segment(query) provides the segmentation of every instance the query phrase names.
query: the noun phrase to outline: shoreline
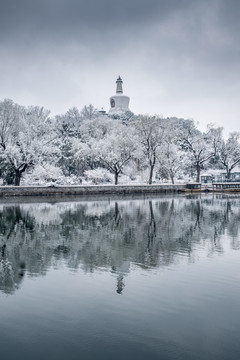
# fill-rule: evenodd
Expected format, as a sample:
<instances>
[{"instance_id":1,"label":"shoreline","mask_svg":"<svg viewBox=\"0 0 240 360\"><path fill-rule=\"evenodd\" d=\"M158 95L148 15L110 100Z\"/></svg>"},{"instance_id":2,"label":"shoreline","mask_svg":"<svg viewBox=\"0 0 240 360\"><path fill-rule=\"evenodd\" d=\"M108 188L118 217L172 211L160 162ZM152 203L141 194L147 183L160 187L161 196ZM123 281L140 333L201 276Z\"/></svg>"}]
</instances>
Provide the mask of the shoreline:
<instances>
[{"instance_id":1,"label":"shoreline","mask_svg":"<svg viewBox=\"0 0 240 360\"><path fill-rule=\"evenodd\" d=\"M93 195L113 195L152 194L157 194L178 193L185 192L186 188L186 184L178 184L174 185L170 184L157 184L151 185L147 184L145 185L79 185L57 186L53 185L47 186L0 186L0 198L6 197L25 196L54 196Z\"/></svg>"},{"instance_id":2,"label":"shoreline","mask_svg":"<svg viewBox=\"0 0 240 360\"><path fill-rule=\"evenodd\" d=\"M214 184L217 186L206 186L199 183L193 183L189 184L162 184L126 185L65 185L31 186L27 185L23 186L0 186L0 198L17 197L51 197L94 196L110 196L141 195L176 194L182 194L213 193L240 193L240 183L228 183Z\"/></svg>"}]
</instances>

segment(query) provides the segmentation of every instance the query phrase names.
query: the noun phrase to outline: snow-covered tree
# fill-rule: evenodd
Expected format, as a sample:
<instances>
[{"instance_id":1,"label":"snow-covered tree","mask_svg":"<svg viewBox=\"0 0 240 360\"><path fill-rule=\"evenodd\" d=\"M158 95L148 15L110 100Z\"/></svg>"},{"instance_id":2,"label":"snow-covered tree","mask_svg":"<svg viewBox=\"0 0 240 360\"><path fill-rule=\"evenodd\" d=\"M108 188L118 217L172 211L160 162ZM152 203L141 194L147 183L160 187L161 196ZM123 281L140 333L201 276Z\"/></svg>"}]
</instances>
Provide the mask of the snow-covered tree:
<instances>
[{"instance_id":1,"label":"snow-covered tree","mask_svg":"<svg viewBox=\"0 0 240 360\"><path fill-rule=\"evenodd\" d=\"M143 116L138 118L133 122L133 126L136 132L137 136L137 141L139 149L139 159L143 159L148 162L149 170L149 178L148 183L152 185L153 172L159 155L161 150L160 149L163 144L164 140L164 133L165 135L163 119L154 116L154 117L147 116Z\"/></svg>"},{"instance_id":2,"label":"snow-covered tree","mask_svg":"<svg viewBox=\"0 0 240 360\"><path fill-rule=\"evenodd\" d=\"M9 99L5 99L5 100L0 102L0 145L3 150L5 150L6 146L7 143L12 133L13 128L18 120L18 118L19 106Z\"/></svg>"},{"instance_id":3,"label":"snow-covered tree","mask_svg":"<svg viewBox=\"0 0 240 360\"><path fill-rule=\"evenodd\" d=\"M81 115L84 120L91 120L98 117L99 115L98 109L96 108L91 104L87 106L85 105L81 111Z\"/></svg>"},{"instance_id":4,"label":"snow-covered tree","mask_svg":"<svg viewBox=\"0 0 240 360\"><path fill-rule=\"evenodd\" d=\"M72 143L72 150L74 155L75 161L81 167L82 173L87 170L97 168L101 165L99 158L95 155L95 148L96 144L106 136L116 124L110 119L106 117L101 117L97 118L84 120L79 133L77 137L71 139Z\"/></svg>"},{"instance_id":5,"label":"snow-covered tree","mask_svg":"<svg viewBox=\"0 0 240 360\"><path fill-rule=\"evenodd\" d=\"M162 153L160 158L159 161L161 172L164 172L167 176L167 177L171 179L172 184L176 183L175 182L175 177L184 170L185 167L188 161L188 157L186 153L179 148L175 143L170 142L166 142L164 145Z\"/></svg>"},{"instance_id":6,"label":"snow-covered tree","mask_svg":"<svg viewBox=\"0 0 240 360\"><path fill-rule=\"evenodd\" d=\"M113 119L121 120L124 123L128 123L130 119L131 120L132 120L134 116L134 113L129 110L116 110L115 112L111 112L108 116Z\"/></svg>"},{"instance_id":7,"label":"snow-covered tree","mask_svg":"<svg viewBox=\"0 0 240 360\"><path fill-rule=\"evenodd\" d=\"M72 150L72 139L78 136L80 127L82 122L82 118L80 113L77 108L73 108L68 110L65 114L56 116L56 130L58 134L60 141L60 155L58 161L58 165L66 176L70 176L70 175L75 173L75 161L74 154Z\"/></svg>"},{"instance_id":8,"label":"snow-covered tree","mask_svg":"<svg viewBox=\"0 0 240 360\"><path fill-rule=\"evenodd\" d=\"M79 127L81 123L83 118L80 112L77 108L78 107L72 107L74 108L70 108L65 114L61 115L57 115L56 117L59 122L61 121L63 124L67 124L73 126L74 126L77 128Z\"/></svg>"},{"instance_id":9,"label":"snow-covered tree","mask_svg":"<svg viewBox=\"0 0 240 360\"><path fill-rule=\"evenodd\" d=\"M75 107L74 107L68 110L65 114L60 115L56 115L56 120L57 128L60 133L62 137L71 136L76 136L82 123L83 117L79 110Z\"/></svg>"},{"instance_id":10,"label":"snow-covered tree","mask_svg":"<svg viewBox=\"0 0 240 360\"><path fill-rule=\"evenodd\" d=\"M189 154L189 158L192 164L196 171L196 182L200 182L200 175L202 167L206 163L215 156L215 139L213 135L214 133L211 128L208 128L207 132L203 133L198 130L192 120L186 120L181 124L181 128L179 132L179 137L178 141L180 146L184 150Z\"/></svg>"},{"instance_id":11,"label":"snow-covered tree","mask_svg":"<svg viewBox=\"0 0 240 360\"><path fill-rule=\"evenodd\" d=\"M91 149L93 157L114 174L114 182L117 186L119 174L122 172L124 167L132 157L134 152L136 148L136 144L134 140L134 135L132 129L121 123L121 121L108 119L108 120L104 125L108 124L108 131L102 134L101 138L95 139L97 138L92 138L90 142Z\"/></svg>"},{"instance_id":12,"label":"snow-covered tree","mask_svg":"<svg viewBox=\"0 0 240 360\"><path fill-rule=\"evenodd\" d=\"M0 173L1 177L5 179L6 182L11 183L13 179L14 173L11 168L10 170L5 158L5 151L8 143L9 143L12 133L13 129L16 125L18 121L18 116L19 106L9 99L6 99L0 102Z\"/></svg>"},{"instance_id":13,"label":"snow-covered tree","mask_svg":"<svg viewBox=\"0 0 240 360\"><path fill-rule=\"evenodd\" d=\"M83 142L88 142L92 139L94 139L97 141L103 138L107 133L112 131L115 127L117 123L118 122L115 122L111 119L107 117L101 118L103 117L99 117L97 118L91 119L84 121L81 127L81 130L80 137Z\"/></svg>"},{"instance_id":14,"label":"snow-covered tree","mask_svg":"<svg viewBox=\"0 0 240 360\"><path fill-rule=\"evenodd\" d=\"M223 166L226 171L226 176L229 181L232 170L240 163L240 134L239 132L235 132L230 134L228 139L226 141L222 138L218 145L217 153L219 161L219 163Z\"/></svg>"},{"instance_id":15,"label":"snow-covered tree","mask_svg":"<svg viewBox=\"0 0 240 360\"><path fill-rule=\"evenodd\" d=\"M15 110L7 113L12 115L11 116L8 123L10 124L8 130L5 134L4 143L1 147L1 157L6 169L14 174L14 182L16 186L20 185L21 176L25 172L27 168L31 167L47 158L49 162L57 152L57 146L53 143L56 138L52 122L49 117L50 112L41 107L34 106L24 107L13 103L9 103L10 108ZM1 116L0 121L3 124L5 118Z\"/></svg>"},{"instance_id":16,"label":"snow-covered tree","mask_svg":"<svg viewBox=\"0 0 240 360\"><path fill-rule=\"evenodd\" d=\"M101 117L93 119L84 121L82 125L79 138L73 139L72 144L76 160L85 162L85 171L103 166L113 173L115 177L115 184L118 184L118 178L124 167L130 159L135 148L134 138L132 129L123 124L118 120L114 120L107 117Z\"/></svg>"}]
</instances>

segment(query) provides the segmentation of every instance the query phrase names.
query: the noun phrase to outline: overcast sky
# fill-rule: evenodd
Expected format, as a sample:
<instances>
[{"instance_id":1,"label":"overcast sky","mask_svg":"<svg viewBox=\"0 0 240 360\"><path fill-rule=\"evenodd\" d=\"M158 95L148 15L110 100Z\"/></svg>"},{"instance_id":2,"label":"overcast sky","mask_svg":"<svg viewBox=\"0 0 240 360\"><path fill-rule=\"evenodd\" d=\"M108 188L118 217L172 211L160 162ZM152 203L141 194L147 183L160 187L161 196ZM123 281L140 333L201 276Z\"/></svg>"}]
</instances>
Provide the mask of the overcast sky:
<instances>
[{"instance_id":1,"label":"overcast sky","mask_svg":"<svg viewBox=\"0 0 240 360\"><path fill-rule=\"evenodd\" d=\"M225 127L226 131L240 131L240 0L0 0L0 99L9 98L20 104L27 105L40 105L50 109L53 115L63 113L75 105L80 109L91 103L98 108L110 109L109 97L115 94L115 81L118 76L122 76L124 93L130 97L130 109L135 113L161 114L165 117L175 116L194 119L199 122L201 130L210 122Z\"/></svg>"}]
</instances>

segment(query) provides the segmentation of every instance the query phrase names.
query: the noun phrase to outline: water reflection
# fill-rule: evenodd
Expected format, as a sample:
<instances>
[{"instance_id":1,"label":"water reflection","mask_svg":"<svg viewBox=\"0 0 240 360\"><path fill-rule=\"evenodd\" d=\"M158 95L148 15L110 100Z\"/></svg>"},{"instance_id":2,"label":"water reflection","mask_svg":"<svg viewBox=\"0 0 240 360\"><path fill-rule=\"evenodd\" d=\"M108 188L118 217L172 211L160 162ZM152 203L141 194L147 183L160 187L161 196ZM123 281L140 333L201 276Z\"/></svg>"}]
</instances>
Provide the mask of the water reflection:
<instances>
[{"instance_id":1,"label":"water reflection","mask_svg":"<svg viewBox=\"0 0 240 360\"><path fill-rule=\"evenodd\" d=\"M238 250L240 246L239 238L240 196L207 195L209 196L169 197L155 198L148 200L119 200L85 201L60 203L34 203L17 205L11 204L0 204L0 291L10 294L20 287L26 275L31 276L45 275L50 267L58 268L63 262L72 270L82 267L86 272L92 272L96 269L104 269L115 274L117 279L116 290L118 294L123 294L125 284L124 277L130 271L131 265L138 266L144 269L167 266L177 261L182 256L187 257L191 262L195 261L196 246L206 246L210 255L216 252L220 254L224 252L224 233L231 237L231 247Z\"/></svg>"}]
</instances>

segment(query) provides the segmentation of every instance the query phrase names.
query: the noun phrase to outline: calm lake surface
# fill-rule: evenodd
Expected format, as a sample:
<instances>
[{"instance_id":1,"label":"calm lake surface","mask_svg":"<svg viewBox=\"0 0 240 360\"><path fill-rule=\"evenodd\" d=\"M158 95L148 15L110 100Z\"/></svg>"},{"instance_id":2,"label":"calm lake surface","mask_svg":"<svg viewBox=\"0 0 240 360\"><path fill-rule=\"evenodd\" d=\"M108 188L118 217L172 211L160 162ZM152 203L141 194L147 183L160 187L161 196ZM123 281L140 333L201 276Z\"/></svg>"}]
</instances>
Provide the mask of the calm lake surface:
<instances>
[{"instance_id":1,"label":"calm lake surface","mask_svg":"<svg viewBox=\"0 0 240 360\"><path fill-rule=\"evenodd\" d=\"M240 360L240 196L204 195L200 196L167 196L142 199L100 199L72 201L56 200L49 202L14 202L1 200L0 205L0 356L2 360L15 359L69 359L184 359Z\"/></svg>"}]
</instances>

